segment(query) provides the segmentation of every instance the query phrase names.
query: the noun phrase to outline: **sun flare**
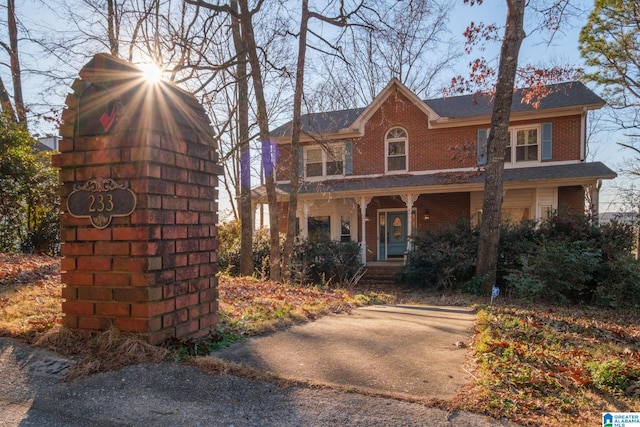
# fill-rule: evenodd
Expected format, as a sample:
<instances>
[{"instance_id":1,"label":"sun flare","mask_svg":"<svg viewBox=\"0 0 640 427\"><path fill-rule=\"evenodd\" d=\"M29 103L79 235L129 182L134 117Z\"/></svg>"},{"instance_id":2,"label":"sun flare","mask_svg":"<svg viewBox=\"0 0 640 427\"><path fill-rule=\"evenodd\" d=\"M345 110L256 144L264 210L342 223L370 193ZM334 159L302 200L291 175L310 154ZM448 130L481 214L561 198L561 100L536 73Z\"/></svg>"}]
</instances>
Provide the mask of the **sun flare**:
<instances>
[{"instance_id":1,"label":"sun flare","mask_svg":"<svg viewBox=\"0 0 640 427\"><path fill-rule=\"evenodd\" d=\"M162 78L163 70L154 63L146 63L138 66L143 72L144 79L149 83L155 83L159 82Z\"/></svg>"}]
</instances>

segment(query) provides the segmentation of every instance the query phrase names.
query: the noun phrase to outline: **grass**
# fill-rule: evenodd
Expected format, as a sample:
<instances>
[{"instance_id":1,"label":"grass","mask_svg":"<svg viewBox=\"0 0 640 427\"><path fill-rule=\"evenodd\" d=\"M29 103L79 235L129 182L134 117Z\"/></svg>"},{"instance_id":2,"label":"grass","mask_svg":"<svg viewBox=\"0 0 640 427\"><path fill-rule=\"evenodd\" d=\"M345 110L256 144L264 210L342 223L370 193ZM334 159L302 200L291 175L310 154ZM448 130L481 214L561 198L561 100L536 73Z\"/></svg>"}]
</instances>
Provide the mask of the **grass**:
<instances>
[{"instance_id":1,"label":"grass","mask_svg":"<svg viewBox=\"0 0 640 427\"><path fill-rule=\"evenodd\" d=\"M594 425L604 411L632 412L640 410L640 313L633 311L592 309L586 307L530 306L512 303L507 305L477 306L477 328L470 356L470 370L476 379L447 406L452 410L465 409L527 425L545 426ZM150 346L137 337L121 334L115 329L99 333L67 330L61 327L59 264L58 259L0 254L0 335L15 337L74 358L77 362L70 375L76 377L99 371L117 369L128 364L164 360L180 361L189 360L240 340L328 314L347 311L365 304L396 301L470 305L474 299L465 295L437 296L423 292L406 292L400 289L360 289L359 293L320 287L301 287L247 279L219 278L220 320L217 330L202 340L176 340L163 347ZM256 370L200 358L198 365L209 363L204 370L258 378L264 375Z\"/></svg>"}]
</instances>

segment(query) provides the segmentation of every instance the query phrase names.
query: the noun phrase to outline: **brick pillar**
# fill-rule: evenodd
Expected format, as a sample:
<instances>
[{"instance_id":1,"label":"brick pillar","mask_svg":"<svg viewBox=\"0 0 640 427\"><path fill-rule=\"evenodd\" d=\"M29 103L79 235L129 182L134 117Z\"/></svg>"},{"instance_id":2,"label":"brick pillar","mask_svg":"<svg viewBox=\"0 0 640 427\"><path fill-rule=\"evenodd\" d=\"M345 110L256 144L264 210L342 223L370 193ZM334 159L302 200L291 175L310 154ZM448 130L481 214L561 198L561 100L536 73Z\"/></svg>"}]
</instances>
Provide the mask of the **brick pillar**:
<instances>
[{"instance_id":1,"label":"brick pillar","mask_svg":"<svg viewBox=\"0 0 640 427\"><path fill-rule=\"evenodd\" d=\"M54 157L53 164L60 169L62 221L62 268L64 325L70 328L102 330L114 325L122 331L141 333L150 343L157 344L171 337L185 338L205 335L217 322L217 177L220 171L213 135L205 111L191 95L166 82L153 85L144 81L140 70L109 55L97 54L80 72L67 99L61 129L60 154Z\"/></svg>"}]
</instances>

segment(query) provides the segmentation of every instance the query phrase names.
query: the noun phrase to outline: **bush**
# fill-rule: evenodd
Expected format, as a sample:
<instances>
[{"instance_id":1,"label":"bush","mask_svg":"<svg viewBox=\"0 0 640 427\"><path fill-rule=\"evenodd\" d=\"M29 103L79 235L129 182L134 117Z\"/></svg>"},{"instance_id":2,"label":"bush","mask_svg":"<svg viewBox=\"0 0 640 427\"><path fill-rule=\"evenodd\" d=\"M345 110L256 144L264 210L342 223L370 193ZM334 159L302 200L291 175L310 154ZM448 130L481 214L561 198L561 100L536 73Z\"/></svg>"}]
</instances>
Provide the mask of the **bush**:
<instances>
[{"instance_id":1,"label":"bush","mask_svg":"<svg viewBox=\"0 0 640 427\"><path fill-rule=\"evenodd\" d=\"M332 283L339 286L346 286L358 279L362 269L362 264L360 258L360 246L358 242L325 241L316 243L306 239L297 241L294 250L294 255L292 259L292 279L296 282L301 284L305 283L326 284Z\"/></svg>"},{"instance_id":2,"label":"bush","mask_svg":"<svg viewBox=\"0 0 640 427\"><path fill-rule=\"evenodd\" d=\"M356 242L327 241L319 243L314 243L308 240L297 240L295 246L292 261L292 269L291 280L301 284L308 283L323 284L332 283L342 286L348 285L357 279L362 270L362 264L360 260L360 245ZM231 221L220 225L219 230L220 247L219 254L219 267L221 272L233 276L239 275L240 244L240 221ZM270 246L270 238L269 231L265 229L254 231L253 244L253 255L255 274L259 277L267 277L269 272ZM280 236L280 241L284 241L284 236Z\"/></svg>"},{"instance_id":3,"label":"bush","mask_svg":"<svg viewBox=\"0 0 640 427\"><path fill-rule=\"evenodd\" d=\"M634 259L632 254L626 253L606 261L599 271L594 293L594 302L600 306L617 307L633 307L637 308L640 304L640 262Z\"/></svg>"},{"instance_id":4,"label":"bush","mask_svg":"<svg viewBox=\"0 0 640 427\"><path fill-rule=\"evenodd\" d=\"M535 221L522 221L517 223L511 222L501 225L501 231L499 245L498 263L496 284L502 289L504 294L509 294L510 290L505 277L511 273L523 269L523 258L532 253L535 244L540 238Z\"/></svg>"},{"instance_id":5,"label":"bush","mask_svg":"<svg viewBox=\"0 0 640 427\"><path fill-rule=\"evenodd\" d=\"M556 213L538 225L533 220L502 225L499 247L497 281L504 294L540 301L591 303L610 306L640 306L640 264L629 254L635 246L634 228L630 225L614 222L599 226L589 217ZM422 233L416 240L416 248L407 258L407 264L399 274L399 281L435 290L458 291L478 294L482 292L482 280L474 275L478 236L478 230L464 221L443 229Z\"/></svg>"},{"instance_id":6,"label":"bush","mask_svg":"<svg viewBox=\"0 0 640 427\"><path fill-rule=\"evenodd\" d=\"M220 244L218 262L220 271L231 276L237 276L241 273L239 272L241 239L240 232L240 221L234 220L229 222L221 224L218 230ZM255 274L260 277L264 277L268 276L269 266L270 244L269 230L261 229L254 232L252 254L253 252L254 270Z\"/></svg>"},{"instance_id":7,"label":"bush","mask_svg":"<svg viewBox=\"0 0 640 427\"><path fill-rule=\"evenodd\" d=\"M522 256L523 267L507 275L506 280L510 285L514 296L527 299L553 301L562 303L567 302L588 301L592 298L593 290L593 278L599 266L601 255L599 251L593 250L584 242L578 241L574 242L566 240L544 240L535 246L531 255Z\"/></svg>"},{"instance_id":8,"label":"bush","mask_svg":"<svg viewBox=\"0 0 640 427\"><path fill-rule=\"evenodd\" d=\"M0 117L0 251L9 252L18 251L53 255L57 253L60 239L58 181L57 171L50 166L50 152L37 152L36 141L31 138L27 131L19 126L7 123L5 118Z\"/></svg>"},{"instance_id":9,"label":"bush","mask_svg":"<svg viewBox=\"0 0 640 427\"><path fill-rule=\"evenodd\" d=\"M478 244L477 240L478 234L477 229L472 227L468 221L461 221L444 228L423 233L417 236L414 250L407 257L407 265L400 271L398 279L402 282L424 287L435 290L457 290L464 283L468 281L473 277Z\"/></svg>"}]
</instances>

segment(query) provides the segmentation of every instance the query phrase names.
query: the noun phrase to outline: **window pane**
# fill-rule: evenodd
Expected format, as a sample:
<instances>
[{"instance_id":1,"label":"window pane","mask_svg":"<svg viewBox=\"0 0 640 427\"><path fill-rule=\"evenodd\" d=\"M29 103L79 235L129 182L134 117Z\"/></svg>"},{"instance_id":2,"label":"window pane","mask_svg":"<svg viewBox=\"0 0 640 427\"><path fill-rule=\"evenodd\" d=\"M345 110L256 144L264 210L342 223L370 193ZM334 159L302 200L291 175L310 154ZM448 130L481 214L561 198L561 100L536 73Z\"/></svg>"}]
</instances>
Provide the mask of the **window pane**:
<instances>
[{"instance_id":1,"label":"window pane","mask_svg":"<svg viewBox=\"0 0 640 427\"><path fill-rule=\"evenodd\" d=\"M388 155L390 156L401 155L405 154L405 142L403 141L396 141L394 142L389 142L388 145Z\"/></svg>"},{"instance_id":2,"label":"window pane","mask_svg":"<svg viewBox=\"0 0 640 427\"><path fill-rule=\"evenodd\" d=\"M538 161L538 131L535 127L530 129L520 129L515 132L516 145L515 150L516 162L525 161ZM511 160L511 153L505 156L505 161L510 162Z\"/></svg>"},{"instance_id":3,"label":"window pane","mask_svg":"<svg viewBox=\"0 0 640 427\"><path fill-rule=\"evenodd\" d=\"M389 157L388 160L388 170L391 171L404 170L406 169L405 164L405 156L396 156L394 157Z\"/></svg>"},{"instance_id":4,"label":"window pane","mask_svg":"<svg viewBox=\"0 0 640 427\"><path fill-rule=\"evenodd\" d=\"M323 175L322 164L322 151L319 149L311 149L306 151L306 177L315 177Z\"/></svg>"},{"instance_id":5,"label":"window pane","mask_svg":"<svg viewBox=\"0 0 640 427\"><path fill-rule=\"evenodd\" d=\"M517 145L537 145L537 129L526 129L517 131Z\"/></svg>"},{"instance_id":6,"label":"window pane","mask_svg":"<svg viewBox=\"0 0 640 427\"><path fill-rule=\"evenodd\" d=\"M403 129L399 128L394 128L389 131L386 137L386 139L405 138L407 137L406 133Z\"/></svg>"},{"instance_id":7,"label":"window pane","mask_svg":"<svg viewBox=\"0 0 640 427\"><path fill-rule=\"evenodd\" d=\"M516 147L516 161L530 161L537 160L538 148L537 146L532 146L526 145L524 146L520 146Z\"/></svg>"},{"instance_id":8,"label":"window pane","mask_svg":"<svg viewBox=\"0 0 640 427\"><path fill-rule=\"evenodd\" d=\"M351 240L350 221L350 217L348 216L341 216L341 241L344 242L348 242Z\"/></svg>"},{"instance_id":9,"label":"window pane","mask_svg":"<svg viewBox=\"0 0 640 427\"><path fill-rule=\"evenodd\" d=\"M307 150L306 155L307 153L307 163L317 163L322 162L322 151L319 149L314 149L312 150Z\"/></svg>"},{"instance_id":10,"label":"window pane","mask_svg":"<svg viewBox=\"0 0 640 427\"><path fill-rule=\"evenodd\" d=\"M322 163L319 163L315 164L307 164L306 177L311 177L322 176Z\"/></svg>"},{"instance_id":11,"label":"window pane","mask_svg":"<svg viewBox=\"0 0 640 427\"><path fill-rule=\"evenodd\" d=\"M318 242L327 241L331 239L330 228L330 216L319 216L315 217L308 217L308 236L309 240L316 243Z\"/></svg>"},{"instance_id":12,"label":"window pane","mask_svg":"<svg viewBox=\"0 0 640 427\"><path fill-rule=\"evenodd\" d=\"M327 175L342 175L343 173L343 161L330 161L332 162L327 162Z\"/></svg>"}]
</instances>

